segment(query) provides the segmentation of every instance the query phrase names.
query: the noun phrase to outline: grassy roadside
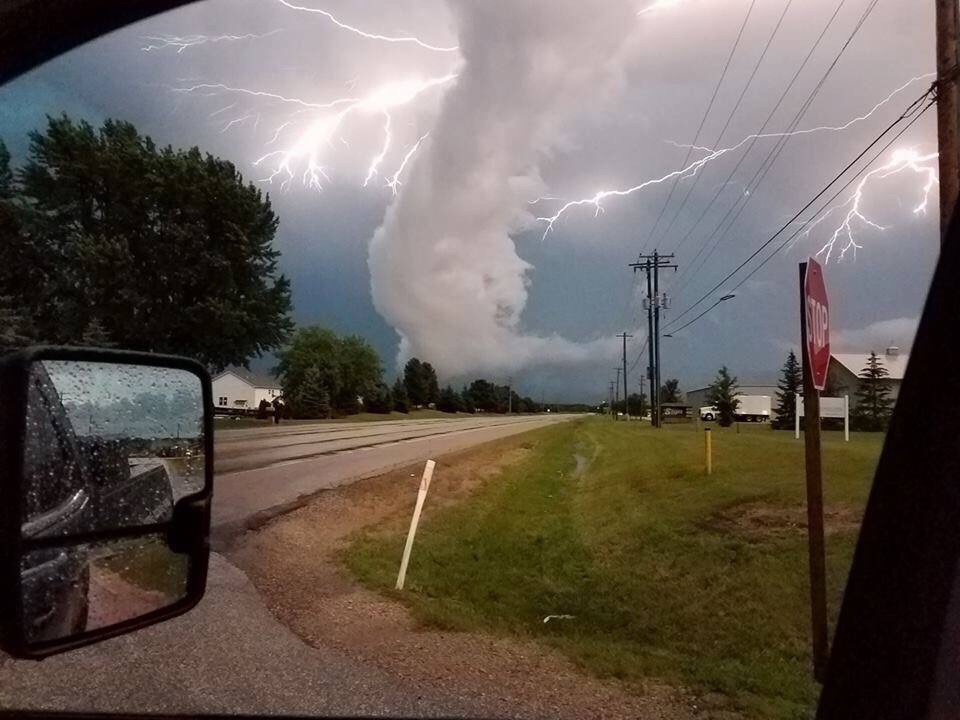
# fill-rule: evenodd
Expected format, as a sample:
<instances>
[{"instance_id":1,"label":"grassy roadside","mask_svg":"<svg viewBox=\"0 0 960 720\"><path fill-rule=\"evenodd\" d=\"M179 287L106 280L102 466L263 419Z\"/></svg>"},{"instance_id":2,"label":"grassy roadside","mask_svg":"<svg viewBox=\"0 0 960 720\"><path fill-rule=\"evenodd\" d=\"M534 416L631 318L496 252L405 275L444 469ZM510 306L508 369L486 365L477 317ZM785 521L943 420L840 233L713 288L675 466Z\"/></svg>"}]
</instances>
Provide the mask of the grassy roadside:
<instances>
[{"instance_id":1,"label":"grassy roadside","mask_svg":"<svg viewBox=\"0 0 960 720\"><path fill-rule=\"evenodd\" d=\"M808 629L802 447L791 435L757 427L714 431L715 474L707 479L702 470L702 435L689 426L675 426L656 432L644 426L594 419L530 432L533 453L462 504L431 514L428 507L415 549L403 598L419 620L431 626L537 637L558 647L591 673L638 682L651 678L683 684L751 717L774 718L808 717L817 692L808 672ZM831 607L836 612L853 549L857 526L882 438L857 434L847 446L836 433L826 433L824 458ZM359 536L345 555L346 563L366 585L390 593L406 529L395 524ZM543 623L548 614L574 617Z\"/></svg>"}]
</instances>

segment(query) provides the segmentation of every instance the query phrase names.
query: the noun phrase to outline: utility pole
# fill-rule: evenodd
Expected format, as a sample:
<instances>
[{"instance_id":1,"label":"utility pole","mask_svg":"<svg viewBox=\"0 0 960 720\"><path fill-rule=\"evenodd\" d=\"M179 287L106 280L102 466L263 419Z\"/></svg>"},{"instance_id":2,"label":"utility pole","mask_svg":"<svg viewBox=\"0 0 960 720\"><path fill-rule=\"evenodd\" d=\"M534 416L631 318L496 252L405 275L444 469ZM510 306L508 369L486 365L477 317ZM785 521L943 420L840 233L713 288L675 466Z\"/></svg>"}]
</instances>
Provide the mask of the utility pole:
<instances>
[{"instance_id":1,"label":"utility pole","mask_svg":"<svg viewBox=\"0 0 960 720\"><path fill-rule=\"evenodd\" d=\"M508 379L508 415L512 414L512 375Z\"/></svg>"},{"instance_id":2,"label":"utility pole","mask_svg":"<svg viewBox=\"0 0 960 720\"><path fill-rule=\"evenodd\" d=\"M626 349L627 339L634 337L624 332L617 336L623 339L622 365L623 379L623 395L625 403L625 417L628 421L630 418L628 400L627 361Z\"/></svg>"},{"instance_id":3,"label":"utility pole","mask_svg":"<svg viewBox=\"0 0 960 720\"><path fill-rule=\"evenodd\" d=\"M637 262L627 265L635 271L641 270L647 273L647 297L645 303L648 313L649 363L648 374L650 390L651 415L652 426L660 427L660 330L660 309L666 306L666 296L659 293L659 270L670 268L676 270L678 266L672 263L674 254L661 255L656 251L651 255L640 255Z\"/></svg>"},{"instance_id":4,"label":"utility pole","mask_svg":"<svg viewBox=\"0 0 960 720\"><path fill-rule=\"evenodd\" d=\"M960 193L960 115L960 89L958 85L958 62L960 58L958 47L958 24L960 20L957 0L936 0L936 49L937 71L936 91L938 124L940 216L941 243L945 235Z\"/></svg>"},{"instance_id":5,"label":"utility pole","mask_svg":"<svg viewBox=\"0 0 960 720\"><path fill-rule=\"evenodd\" d=\"M614 381L610 381L609 386L609 404L608 408L610 413L611 419L615 419L614 412L614 407L615 385Z\"/></svg>"},{"instance_id":6,"label":"utility pole","mask_svg":"<svg viewBox=\"0 0 960 720\"><path fill-rule=\"evenodd\" d=\"M619 403L619 390L620 376L621 368L618 366L614 368L616 372L615 391L615 403ZM617 419L616 411L613 419Z\"/></svg>"}]
</instances>

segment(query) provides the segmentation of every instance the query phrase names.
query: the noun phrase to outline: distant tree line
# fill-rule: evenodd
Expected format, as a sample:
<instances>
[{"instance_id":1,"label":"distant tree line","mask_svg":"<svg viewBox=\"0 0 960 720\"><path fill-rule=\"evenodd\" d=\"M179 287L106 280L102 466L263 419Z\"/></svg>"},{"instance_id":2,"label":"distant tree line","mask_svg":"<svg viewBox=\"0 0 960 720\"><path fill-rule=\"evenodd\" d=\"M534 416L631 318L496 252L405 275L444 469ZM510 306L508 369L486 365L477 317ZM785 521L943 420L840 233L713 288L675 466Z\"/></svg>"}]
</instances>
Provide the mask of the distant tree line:
<instances>
[{"instance_id":1,"label":"distant tree line","mask_svg":"<svg viewBox=\"0 0 960 720\"><path fill-rule=\"evenodd\" d=\"M281 380L287 413L296 417L312 418L350 415L362 411L385 414L392 412L408 413L415 409L432 408L443 412L536 413L543 411L541 406L529 397L522 397L508 387L479 378L457 392L451 385L440 388L436 369L428 362L412 357L392 384L385 382L382 363L375 349L363 339L355 335L341 336L323 327L308 327L297 330L290 343L278 354L278 364L275 370Z\"/></svg>"},{"instance_id":2,"label":"distant tree line","mask_svg":"<svg viewBox=\"0 0 960 720\"><path fill-rule=\"evenodd\" d=\"M193 149L160 148L128 123L108 120L99 128L65 117L49 118L45 132L32 132L26 162L14 170L7 147L0 140L0 353L35 343L86 345L188 355L216 370L281 346L291 331L289 281L277 271L278 252L272 246L279 221L268 200L228 162Z\"/></svg>"}]
</instances>

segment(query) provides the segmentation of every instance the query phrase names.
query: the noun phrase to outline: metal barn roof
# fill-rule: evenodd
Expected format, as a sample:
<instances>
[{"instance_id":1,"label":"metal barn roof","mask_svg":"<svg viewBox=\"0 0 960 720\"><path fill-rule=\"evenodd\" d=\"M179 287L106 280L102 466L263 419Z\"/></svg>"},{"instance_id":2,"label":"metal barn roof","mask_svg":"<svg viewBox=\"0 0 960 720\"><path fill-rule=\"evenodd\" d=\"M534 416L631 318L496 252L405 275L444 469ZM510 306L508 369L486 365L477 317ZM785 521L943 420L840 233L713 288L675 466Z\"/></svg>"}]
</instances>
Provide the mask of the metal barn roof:
<instances>
[{"instance_id":1,"label":"metal barn roof","mask_svg":"<svg viewBox=\"0 0 960 720\"><path fill-rule=\"evenodd\" d=\"M902 380L909 360L909 354L899 352L898 348L889 348L885 351L876 353L883 367L887 369L890 380ZM832 353L831 357L853 374L859 376L860 372L867 366L871 353L866 353Z\"/></svg>"}]
</instances>

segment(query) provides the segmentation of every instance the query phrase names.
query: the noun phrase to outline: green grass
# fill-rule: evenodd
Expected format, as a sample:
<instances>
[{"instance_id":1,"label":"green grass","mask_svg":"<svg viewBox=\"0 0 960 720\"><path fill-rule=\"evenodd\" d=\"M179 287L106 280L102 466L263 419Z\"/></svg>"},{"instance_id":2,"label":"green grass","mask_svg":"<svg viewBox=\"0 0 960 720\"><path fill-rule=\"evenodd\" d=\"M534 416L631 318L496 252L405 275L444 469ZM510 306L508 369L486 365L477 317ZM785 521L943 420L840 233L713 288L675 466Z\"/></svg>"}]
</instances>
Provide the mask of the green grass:
<instances>
[{"instance_id":1,"label":"green grass","mask_svg":"<svg viewBox=\"0 0 960 720\"><path fill-rule=\"evenodd\" d=\"M669 426L657 432L642 424L593 419L528 433L534 452L465 502L433 514L428 501L402 598L426 626L536 637L559 648L590 673L632 682L650 678L684 685L752 718L809 718L817 695L809 670L809 624L802 440L758 426L713 430L714 475L704 475L703 433L692 426ZM879 435L853 435L848 445L839 433L824 433L824 469L828 524L828 575L830 611L835 617L852 555L858 523L882 440ZM347 565L369 586L391 594L407 528L395 523L358 536L344 555ZM542 623L549 614L573 614L574 619ZM584 473L577 475L575 454L588 460Z\"/></svg>"},{"instance_id":2,"label":"green grass","mask_svg":"<svg viewBox=\"0 0 960 720\"><path fill-rule=\"evenodd\" d=\"M389 414L362 413L331 419L282 420L281 426L292 424L296 425L307 424L331 424L351 422L374 422L392 420L413 420L457 417L457 415L430 409L413 410L408 414L393 412ZM238 417L234 418L222 417L215 417L213 426L216 430L239 429L262 427L269 427L273 425L272 419L262 420L251 417Z\"/></svg>"},{"instance_id":3,"label":"green grass","mask_svg":"<svg viewBox=\"0 0 960 720\"><path fill-rule=\"evenodd\" d=\"M109 553L99 559L97 564L115 573L131 584L144 590L160 592L172 602L179 599L185 595L189 561L189 556L173 553L169 548L165 540L159 536L146 536L142 538L118 541L109 547Z\"/></svg>"}]
</instances>

